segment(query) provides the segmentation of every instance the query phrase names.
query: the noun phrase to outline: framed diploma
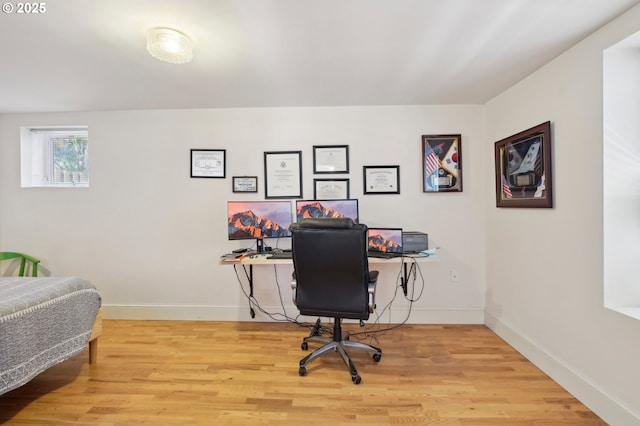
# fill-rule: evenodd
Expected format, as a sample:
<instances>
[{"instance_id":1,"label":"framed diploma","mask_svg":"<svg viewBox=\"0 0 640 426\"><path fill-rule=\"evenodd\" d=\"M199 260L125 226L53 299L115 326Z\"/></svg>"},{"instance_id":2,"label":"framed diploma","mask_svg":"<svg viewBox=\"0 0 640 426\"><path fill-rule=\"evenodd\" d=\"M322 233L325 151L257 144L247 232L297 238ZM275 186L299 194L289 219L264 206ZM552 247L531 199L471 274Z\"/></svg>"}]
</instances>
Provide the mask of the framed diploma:
<instances>
[{"instance_id":1,"label":"framed diploma","mask_svg":"<svg viewBox=\"0 0 640 426\"><path fill-rule=\"evenodd\" d=\"M314 179L314 200L321 200L348 199L349 197L349 179Z\"/></svg>"},{"instance_id":2,"label":"framed diploma","mask_svg":"<svg viewBox=\"0 0 640 426\"><path fill-rule=\"evenodd\" d=\"M314 168L313 173L318 174L343 173L349 173L349 154L348 145L326 145L322 146L313 146L313 160Z\"/></svg>"},{"instance_id":3,"label":"framed diploma","mask_svg":"<svg viewBox=\"0 0 640 426\"><path fill-rule=\"evenodd\" d=\"M400 189L399 172L400 166L363 166L364 180L364 194L400 194Z\"/></svg>"},{"instance_id":4,"label":"framed diploma","mask_svg":"<svg viewBox=\"0 0 640 426\"><path fill-rule=\"evenodd\" d=\"M222 149L191 149L191 165L190 169L192 178L226 178L226 163L225 158L226 154L226 150Z\"/></svg>"},{"instance_id":5,"label":"framed diploma","mask_svg":"<svg viewBox=\"0 0 640 426\"><path fill-rule=\"evenodd\" d=\"M302 164L301 151L279 151L277 152L264 152L265 193L265 198L302 198Z\"/></svg>"},{"instance_id":6,"label":"framed diploma","mask_svg":"<svg viewBox=\"0 0 640 426\"><path fill-rule=\"evenodd\" d=\"M232 189L234 193L241 192L246 192L253 193L257 192L257 176L234 176L232 179Z\"/></svg>"}]
</instances>

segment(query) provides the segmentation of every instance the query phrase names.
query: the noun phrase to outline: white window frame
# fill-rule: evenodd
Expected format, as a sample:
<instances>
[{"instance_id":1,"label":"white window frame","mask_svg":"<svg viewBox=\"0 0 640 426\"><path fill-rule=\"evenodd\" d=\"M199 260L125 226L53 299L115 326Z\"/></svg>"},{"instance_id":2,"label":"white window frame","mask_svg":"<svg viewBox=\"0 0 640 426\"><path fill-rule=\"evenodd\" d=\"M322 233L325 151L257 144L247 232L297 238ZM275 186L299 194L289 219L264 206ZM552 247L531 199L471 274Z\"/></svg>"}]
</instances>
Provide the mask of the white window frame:
<instances>
[{"instance_id":1,"label":"white window frame","mask_svg":"<svg viewBox=\"0 0 640 426\"><path fill-rule=\"evenodd\" d=\"M89 187L89 165L87 163L86 180L81 182L72 179L64 182L56 182L53 176L54 168L52 156L53 154L53 144L51 140L53 136L66 137L75 137L88 138L88 126L66 126L62 127L21 127L21 187L69 187L80 188Z\"/></svg>"},{"instance_id":2,"label":"white window frame","mask_svg":"<svg viewBox=\"0 0 640 426\"><path fill-rule=\"evenodd\" d=\"M604 50L603 57L603 236L604 307L636 319L640 321L640 286L637 279L640 272L640 257L637 248L640 237L640 221L637 213L640 208L640 168L638 167L640 155L640 127L636 118L640 112L640 103L638 96L640 92L640 32L627 38Z\"/></svg>"}]
</instances>

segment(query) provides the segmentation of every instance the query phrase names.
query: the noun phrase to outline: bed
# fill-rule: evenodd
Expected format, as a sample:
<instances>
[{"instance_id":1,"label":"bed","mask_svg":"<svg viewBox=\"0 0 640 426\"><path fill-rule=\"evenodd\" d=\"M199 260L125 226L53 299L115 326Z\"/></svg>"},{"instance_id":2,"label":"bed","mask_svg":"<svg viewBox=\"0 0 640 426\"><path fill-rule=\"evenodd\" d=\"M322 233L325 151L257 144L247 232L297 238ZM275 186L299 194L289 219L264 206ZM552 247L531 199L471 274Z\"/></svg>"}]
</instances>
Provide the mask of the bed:
<instances>
[{"instance_id":1,"label":"bed","mask_svg":"<svg viewBox=\"0 0 640 426\"><path fill-rule=\"evenodd\" d=\"M0 277L0 395L23 385L45 370L82 352L89 342L89 362L96 362L97 339L101 332L101 318L99 313L101 298L96 288L87 280L76 277Z\"/></svg>"}]
</instances>

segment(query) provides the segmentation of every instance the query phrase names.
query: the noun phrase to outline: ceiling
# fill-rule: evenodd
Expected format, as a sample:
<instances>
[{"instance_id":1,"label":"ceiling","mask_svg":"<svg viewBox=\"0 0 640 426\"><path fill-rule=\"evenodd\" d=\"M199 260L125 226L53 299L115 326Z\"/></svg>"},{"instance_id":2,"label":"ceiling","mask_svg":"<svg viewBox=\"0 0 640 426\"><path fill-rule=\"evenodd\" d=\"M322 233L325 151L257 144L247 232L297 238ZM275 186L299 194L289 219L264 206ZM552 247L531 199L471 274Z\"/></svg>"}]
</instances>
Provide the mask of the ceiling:
<instances>
[{"instance_id":1,"label":"ceiling","mask_svg":"<svg viewBox=\"0 0 640 426\"><path fill-rule=\"evenodd\" d=\"M268 107L374 105L483 104L640 1L638 0L193 0L59 0L46 2L46 11L41 14L0 13L0 113L186 108ZM167 25L189 34L194 42L194 61L180 65L159 62L146 52L145 34L148 29Z\"/></svg>"}]
</instances>

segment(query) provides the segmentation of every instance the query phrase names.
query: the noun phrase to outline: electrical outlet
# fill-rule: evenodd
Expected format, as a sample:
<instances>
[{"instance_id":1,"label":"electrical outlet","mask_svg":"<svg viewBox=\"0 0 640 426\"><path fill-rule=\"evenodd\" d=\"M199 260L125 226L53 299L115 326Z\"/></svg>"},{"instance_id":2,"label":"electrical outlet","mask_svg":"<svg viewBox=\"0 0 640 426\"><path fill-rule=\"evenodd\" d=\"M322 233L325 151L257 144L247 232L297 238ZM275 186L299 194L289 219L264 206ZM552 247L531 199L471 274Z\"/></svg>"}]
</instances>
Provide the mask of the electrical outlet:
<instances>
[{"instance_id":1,"label":"electrical outlet","mask_svg":"<svg viewBox=\"0 0 640 426\"><path fill-rule=\"evenodd\" d=\"M458 282L458 275L457 271L453 270L450 270L450 282Z\"/></svg>"}]
</instances>

